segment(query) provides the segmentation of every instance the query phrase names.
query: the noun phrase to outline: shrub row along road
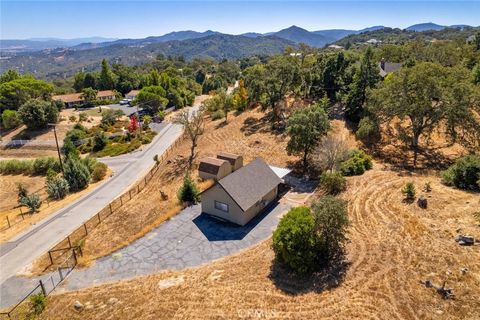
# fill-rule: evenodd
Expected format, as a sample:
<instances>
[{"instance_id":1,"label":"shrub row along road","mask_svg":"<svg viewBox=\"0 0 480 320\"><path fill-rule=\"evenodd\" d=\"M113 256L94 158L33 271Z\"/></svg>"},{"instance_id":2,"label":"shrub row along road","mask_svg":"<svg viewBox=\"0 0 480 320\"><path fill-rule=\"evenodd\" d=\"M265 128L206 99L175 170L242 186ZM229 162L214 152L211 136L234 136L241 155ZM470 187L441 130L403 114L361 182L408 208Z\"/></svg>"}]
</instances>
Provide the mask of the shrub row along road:
<instances>
[{"instance_id":1,"label":"shrub row along road","mask_svg":"<svg viewBox=\"0 0 480 320\"><path fill-rule=\"evenodd\" d=\"M162 155L177 139L182 133L182 126L174 124L167 124L160 132L151 143L141 151L122 156L117 159L111 158L103 161L112 166L115 175L88 194L64 208L4 244L0 245L0 291L4 290L4 284L7 279L22 271L22 269L67 236L87 220L93 216L120 194L148 172L154 163L153 158L155 154Z\"/></svg>"}]
</instances>

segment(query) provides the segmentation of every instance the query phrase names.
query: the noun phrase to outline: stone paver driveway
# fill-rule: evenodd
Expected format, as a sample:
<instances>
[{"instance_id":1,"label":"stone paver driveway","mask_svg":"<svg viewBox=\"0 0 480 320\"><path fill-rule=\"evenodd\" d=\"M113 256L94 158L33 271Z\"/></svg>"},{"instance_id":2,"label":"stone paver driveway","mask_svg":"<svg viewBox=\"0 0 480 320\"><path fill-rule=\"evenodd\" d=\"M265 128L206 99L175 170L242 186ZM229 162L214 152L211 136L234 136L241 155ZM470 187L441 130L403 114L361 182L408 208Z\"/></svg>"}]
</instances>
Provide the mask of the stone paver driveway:
<instances>
[{"instance_id":1,"label":"stone paver driveway","mask_svg":"<svg viewBox=\"0 0 480 320\"><path fill-rule=\"evenodd\" d=\"M270 236L284 213L290 208L290 204L277 203L268 210L256 217L245 226L241 227L219 221L201 213L201 206L197 205L188 208L175 217L161 225L137 241L109 256L99 259L90 268L74 270L62 286L66 289L72 290L112 281L153 273L163 270L181 269L196 266L234 253L258 243Z\"/></svg>"}]
</instances>

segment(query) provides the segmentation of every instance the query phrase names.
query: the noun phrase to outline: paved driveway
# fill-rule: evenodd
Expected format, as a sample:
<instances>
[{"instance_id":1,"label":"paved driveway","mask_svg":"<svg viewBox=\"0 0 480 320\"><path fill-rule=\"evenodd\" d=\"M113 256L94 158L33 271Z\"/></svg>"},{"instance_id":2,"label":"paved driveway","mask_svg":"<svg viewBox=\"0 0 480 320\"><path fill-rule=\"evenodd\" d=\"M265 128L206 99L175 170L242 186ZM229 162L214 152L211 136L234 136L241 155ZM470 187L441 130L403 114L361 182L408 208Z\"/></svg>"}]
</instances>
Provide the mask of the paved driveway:
<instances>
[{"instance_id":1,"label":"paved driveway","mask_svg":"<svg viewBox=\"0 0 480 320\"><path fill-rule=\"evenodd\" d=\"M201 213L201 206L197 205L188 208L175 217L161 225L137 241L109 256L97 260L94 265L87 269L75 269L62 286L69 291L98 284L157 272L163 270L181 269L200 265L225 256L232 254L256 244L269 237L276 227L281 216L289 209L290 205L281 203L277 203L268 210L253 219L250 223L243 227L219 221Z\"/></svg>"}]
</instances>

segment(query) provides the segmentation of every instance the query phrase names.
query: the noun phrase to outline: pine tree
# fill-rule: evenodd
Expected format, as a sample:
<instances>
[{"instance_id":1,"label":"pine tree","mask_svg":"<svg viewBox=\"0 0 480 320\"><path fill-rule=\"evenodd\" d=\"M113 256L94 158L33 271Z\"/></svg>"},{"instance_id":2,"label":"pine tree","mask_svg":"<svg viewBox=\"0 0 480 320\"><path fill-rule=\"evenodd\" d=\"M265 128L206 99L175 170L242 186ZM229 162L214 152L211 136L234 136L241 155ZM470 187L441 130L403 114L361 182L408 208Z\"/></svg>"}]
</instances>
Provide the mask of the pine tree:
<instances>
[{"instance_id":1,"label":"pine tree","mask_svg":"<svg viewBox=\"0 0 480 320\"><path fill-rule=\"evenodd\" d=\"M102 59L102 67L99 80L99 88L102 90L110 90L115 88L115 76L113 72L112 72L106 59Z\"/></svg>"},{"instance_id":2,"label":"pine tree","mask_svg":"<svg viewBox=\"0 0 480 320\"><path fill-rule=\"evenodd\" d=\"M178 198L182 203L189 204L195 204L199 201L200 193L197 186L193 180L192 179L189 172L188 171L185 175L182 187L179 189L178 194Z\"/></svg>"}]
</instances>

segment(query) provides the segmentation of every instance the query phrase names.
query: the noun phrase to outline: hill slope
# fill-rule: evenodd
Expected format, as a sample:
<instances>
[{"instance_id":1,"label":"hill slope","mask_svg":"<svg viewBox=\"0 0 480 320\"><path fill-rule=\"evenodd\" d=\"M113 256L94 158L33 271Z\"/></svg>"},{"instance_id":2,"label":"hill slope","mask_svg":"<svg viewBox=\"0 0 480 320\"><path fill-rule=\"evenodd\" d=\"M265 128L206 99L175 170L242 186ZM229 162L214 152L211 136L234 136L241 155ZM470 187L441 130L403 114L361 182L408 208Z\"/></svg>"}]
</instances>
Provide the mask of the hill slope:
<instances>
[{"instance_id":1,"label":"hill slope","mask_svg":"<svg viewBox=\"0 0 480 320\"><path fill-rule=\"evenodd\" d=\"M296 26L291 26L291 27L284 29L272 34L275 36L292 41L296 43L305 43L310 46L319 48L324 46L328 43L333 41L336 39L327 37L324 35L311 32Z\"/></svg>"}]
</instances>

